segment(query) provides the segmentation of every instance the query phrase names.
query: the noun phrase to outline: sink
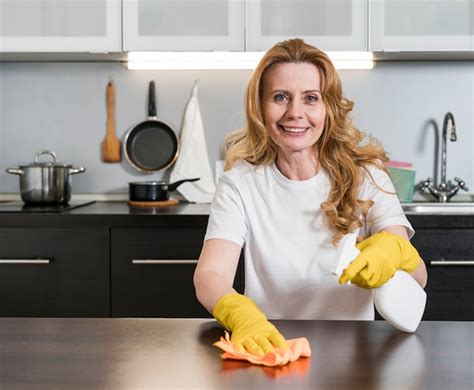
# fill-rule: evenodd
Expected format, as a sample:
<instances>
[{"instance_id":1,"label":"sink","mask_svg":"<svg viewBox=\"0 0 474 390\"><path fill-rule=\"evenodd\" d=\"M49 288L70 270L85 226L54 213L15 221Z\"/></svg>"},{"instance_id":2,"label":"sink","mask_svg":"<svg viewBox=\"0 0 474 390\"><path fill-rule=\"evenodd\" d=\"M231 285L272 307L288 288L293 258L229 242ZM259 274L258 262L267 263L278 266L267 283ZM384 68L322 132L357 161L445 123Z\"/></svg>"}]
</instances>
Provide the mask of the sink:
<instances>
[{"instance_id":1,"label":"sink","mask_svg":"<svg viewBox=\"0 0 474 390\"><path fill-rule=\"evenodd\" d=\"M431 203L443 205L457 203L457 204L462 203L474 203L474 194L470 193L466 194L467 193L458 193L451 198L449 200L447 203L440 203L435 197L430 194L425 194L415 193L412 202L406 204L427 204L425 203L433 204Z\"/></svg>"},{"instance_id":2,"label":"sink","mask_svg":"<svg viewBox=\"0 0 474 390\"><path fill-rule=\"evenodd\" d=\"M417 215L421 214L426 215L474 215L474 194L469 193L467 194L457 194L448 201L450 202L443 203L435 201L431 195L425 194L415 194L413 202L409 203L402 203L402 208L407 215Z\"/></svg>"},{"instance_id":3,"label":"sink","mask_svg":"<svg viewBox=\"0 0 474 390\"><path fill-rule=\"evenodd\" d=\"M451 203L412 203L402 204L402 208L407 215L419 214L436 215L474 215L474 202L453 202Z\"/></svg>"}]
</instances>

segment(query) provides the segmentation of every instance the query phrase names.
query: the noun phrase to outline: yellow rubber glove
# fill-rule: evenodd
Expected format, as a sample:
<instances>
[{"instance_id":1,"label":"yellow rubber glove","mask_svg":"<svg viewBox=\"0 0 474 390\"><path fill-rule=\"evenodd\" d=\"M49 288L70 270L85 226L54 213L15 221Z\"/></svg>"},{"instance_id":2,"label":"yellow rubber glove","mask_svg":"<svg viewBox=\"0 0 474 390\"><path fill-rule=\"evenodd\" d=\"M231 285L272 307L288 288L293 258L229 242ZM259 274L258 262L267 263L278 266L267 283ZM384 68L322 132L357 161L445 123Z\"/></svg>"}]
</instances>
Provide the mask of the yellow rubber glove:
<instances>
[{"instance_id":1,"label":"yellow rubber glove","mask_svg":"<svg viewBox=\"0 0 474 390\"><path fill-rule=\"evenodd\" d=\"M356 245L361 252L349 265L343 272L339 279L339 283L344 284L350 281L360 287L367 288L376 288L386 283L394 275L397 270L403 270L410 273L416 269L421 260L417 250L413 247L409 241L398 235L382 231L362 241Z\"/></svg>"},{"instance_id":2,"label":"yellow rubber glove","mask_svg":"<svg viewBox=\"0 0 474 390\"><path fill-rule=\"evenodd\" d=\"M264 315L253 301L243 295L235 293L231 293L225 295L218 300L213 310L213 314L218 322L231 332L231 341L236 349L241 352L247 351L255 355L264 356L266 353L274 351L274 347L281 348L288 348L286 341L274 325L269 322Z\"/></svg>"}]
</instances>

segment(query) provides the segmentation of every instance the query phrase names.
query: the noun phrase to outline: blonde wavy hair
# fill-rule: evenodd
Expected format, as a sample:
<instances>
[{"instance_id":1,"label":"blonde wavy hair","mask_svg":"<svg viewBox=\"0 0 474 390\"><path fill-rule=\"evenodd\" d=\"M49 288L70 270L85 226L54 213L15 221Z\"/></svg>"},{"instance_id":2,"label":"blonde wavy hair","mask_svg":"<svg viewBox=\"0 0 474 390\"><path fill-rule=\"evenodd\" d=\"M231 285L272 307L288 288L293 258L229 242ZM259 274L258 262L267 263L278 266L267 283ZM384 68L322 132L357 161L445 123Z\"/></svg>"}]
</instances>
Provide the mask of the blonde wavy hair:
<instances>
[{"instance_id":1,"label":"blonde wavy hair","mask_svg":"<svg viewBox=\"0 0 474 390\"><path fill-rule=\"evenodd\" d=\"M326 108L326 114L324 130L316 145L318 149L320 166L328 173L331 184L331 190L327 200L321 204L330 226L335 230L332 242L337 243L343 235L353 231L362 225L360 215L366 215L374 201L358 199L357 194L366 172L373 179L367 169L368 164L385 170L383 164L388 158L382 146L373 138L366 135L354 127L349 117L349 113L355 104L343 97L341 83L337 72L327 55L319 49L307 44L301 39L291 39L276 44L267 51L250 78L246 91L245 98L246 126L241 129L228 135L224 141L225 169L230 169L238 160L245 160L256 166L269 164L276 160L278 149L276 144L271 139L264 123L262 106L263 78L266 70L274 64L303 62L313 64L319 69L321 78L322 100Z\"/></svg>"}]
</instances>

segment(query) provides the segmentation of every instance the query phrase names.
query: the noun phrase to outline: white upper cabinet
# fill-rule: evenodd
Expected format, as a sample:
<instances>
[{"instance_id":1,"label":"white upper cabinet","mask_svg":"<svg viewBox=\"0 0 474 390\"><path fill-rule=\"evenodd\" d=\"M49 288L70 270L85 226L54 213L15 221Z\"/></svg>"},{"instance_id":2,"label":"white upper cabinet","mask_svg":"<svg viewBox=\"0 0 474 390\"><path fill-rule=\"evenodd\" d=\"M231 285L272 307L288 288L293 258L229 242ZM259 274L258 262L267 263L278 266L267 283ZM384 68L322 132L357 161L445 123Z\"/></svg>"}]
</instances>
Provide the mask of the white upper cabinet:
<instances>
[{"instance_id":1,"label":"white upper cabinet","mask_svg":"<svg viewBox=\"0 0 474 390\"><path fill-rule=\"evenodd\" d=\"M363 51L367 49L367 0L247 0L246 7L246 49L250 51L266 50L279 41L295 37L303 38L307 42L321 49L334 51L345 50Z\"/></svg>"},{"instance_id":2,"label":"white upper cabinet","mask_svg":"<svg viewBox=\"0 0 474 390\"><path fill-rule=\"evenodd\" d=\"M370 46L371 51L462 51L474 49L473 43L474 33L474 0L370 0L370 19L371 23Z\"/></svg>"},{"instance_id":3,"label":"white upper cabinet","mask_svg":"<svg viewBox=\"0 0 474 390\"><path fill-rule=\"evenodd\" d=\"M0 52L119 52L121 48L121 0L0 0Z\"/></svg>"},{"instance_id":4,"label":"white upper cabinet","mask_svg":"<svg viewBox=\"0 0 474 390\"><path fill-rule=\"evenodd\" d=\"M474 0L0 0L0 53L77 53L117 53L136 51L265 51L277 42L290 38L299 37L323 50L334 51L364 51L413 53L443 53L447 59L456 54L471 55L474 51ZM113 54L103 58L114 58Z\"/></svg>"},{"instance_id":5,"label":"white upper cabinet","mask_svg":"<svg viewBox=\"0 0 474 390\"><path fill-rule=\"evenodd\" d=\"M132 51L240 51L244 50L244 4L243 0L123 0L123 51Z\"/></svg>"}]
</instances>

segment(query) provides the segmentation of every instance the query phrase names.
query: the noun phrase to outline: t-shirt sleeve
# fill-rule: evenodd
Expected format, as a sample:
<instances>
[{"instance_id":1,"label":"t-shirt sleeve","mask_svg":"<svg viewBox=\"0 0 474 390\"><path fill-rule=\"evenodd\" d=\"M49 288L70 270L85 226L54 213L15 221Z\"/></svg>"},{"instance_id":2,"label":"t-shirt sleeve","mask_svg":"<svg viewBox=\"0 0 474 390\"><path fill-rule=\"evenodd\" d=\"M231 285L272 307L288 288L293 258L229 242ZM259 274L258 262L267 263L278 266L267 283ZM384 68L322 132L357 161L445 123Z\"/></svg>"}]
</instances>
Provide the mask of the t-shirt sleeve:
<instances>
[{"instance_id":1,"label":"t-shirt sleeve","mask_svg":"<svg viewBox=\"0 0 474 390\"><path fill-rule=\"evenodd\" d=\"M206 233L204 240L219 238L229 240L241 246L244 244L247 234L247 228L244 205L241 196L236 187L228 176L224 174L221 177L216 187L216 191L213 199L211 203L209 220Z\"/></svg>"},{"instance_id":2,"label":"t-shirt sleeve","mask_svg":"<svg viewBox=\"0 0 474 390\"><path fill-rule=\"evenodd\" d=\"M404 213L392 182L388 174L379 168L369 167L368 171L372 176L372 180L367 172L361 194L362 199L375 201L373 206L369 209L366 220L366 229L368 234L372 235L382 230L387 227L396 225L405 226L407 230L408 237L412 238L415 232L412 226L406 217Z\"/></svg>"}]
</instances>

